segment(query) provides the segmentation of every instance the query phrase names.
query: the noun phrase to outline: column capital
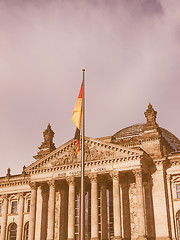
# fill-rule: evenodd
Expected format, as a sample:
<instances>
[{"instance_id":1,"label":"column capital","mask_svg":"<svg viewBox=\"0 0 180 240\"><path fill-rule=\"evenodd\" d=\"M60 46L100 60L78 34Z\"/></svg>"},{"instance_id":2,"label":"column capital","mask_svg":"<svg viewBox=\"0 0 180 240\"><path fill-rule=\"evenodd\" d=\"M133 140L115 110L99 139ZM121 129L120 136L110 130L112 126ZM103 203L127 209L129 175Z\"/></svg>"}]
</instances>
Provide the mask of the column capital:
<instances>
[{"instance_id":1,"label":"column capital","mask_svg":"<svg viewBox=\"0 0 180 240\"><path fill-rule=\"evenodd\" d=\"M49 180L47 183L49 186L50 187L55 187L55 180Z\"/></svg>"},{"instance_id":2,"label":"column capital","mask_svg":"<svg viewBox=\"0 0 180 240\"><path fill-rule=\"evenodd\" d=\"M88 177L89 178L91 183L93 183L91 182L97 183L98 179L97 181L97 174L95 173L91 173L93 174L89 174Z\"/></svg>"},{"instance_id":3,"label":"column capital","mask_svg":"<svg viewBox=\"0 0 180 240\"><path fill-rule=\"evenodd\" d=\"M142 178L143 173L142 169L135 169L131 171L133 172L133 173L136 178Z\"/></svg>"},{"instance_id":4,"label":"column capital","mask_svg":"<svg viewBox=\"0 0 180 240\"><path fill-rule=\"evenodd\" d=\"M37 182L29 182L29 186L31 187L31 190L37 190Z\"/></svg>"},{"instance_id":5,"label":"column capital","mask_svg":"<svg viewBox=\"0 0 180 240\"><path fill-rule=\"evenodd\" d=\"M8 194L3 194L2 197L3 200L8 199Z\"/></svg>"},{"instance_id":6,"label":"column capital","mask_svg":"<svg viewBox=\"0 0 180 240\"><path fill-rule=\"evenodd\" d=\"M75 178L73 177L67 177L66 180L67 181L69 185L74 185L75 183Z\"/></svg>"},{"instance_id":7,"label":"column capital","mask_svg":"<svg viewBox=\"0 0 180 240\"><path fill-rule=\"evenodd\" d=\"M7 202L8 198L8 194L3 194L2 197L2 203L4 203L5 199Z\"/></svg>"},{"instance_id":8,"label":"column capital","mask_svg":"<svg viewBox=\"0 0 180 240\"><path fill-rule=\"evenodd\" d=\"M24 193L23 192L19 192L18 195L18 200L19 202L20 198L23 198L24 197Z\"/></svg>"},{"instance_id":9,"label":"column capital","mask_svg":"<svg viewBox=\"0 0 180 240\"><path fill-rule=\"evenodd\" d=\"M110 175L113 181L114 180L119 180L119 172L111 172Z\"/></svg>"},{"instance_id":10,"label":"column capital","mask_svg":"<svg viewBox=\"0 0 180 240\"><path fill-rule=\"evenodd\" d=\"M170 182L172 177L170 174L167 174L166 177L168 182Z\"/></svg>"}]
</instances>

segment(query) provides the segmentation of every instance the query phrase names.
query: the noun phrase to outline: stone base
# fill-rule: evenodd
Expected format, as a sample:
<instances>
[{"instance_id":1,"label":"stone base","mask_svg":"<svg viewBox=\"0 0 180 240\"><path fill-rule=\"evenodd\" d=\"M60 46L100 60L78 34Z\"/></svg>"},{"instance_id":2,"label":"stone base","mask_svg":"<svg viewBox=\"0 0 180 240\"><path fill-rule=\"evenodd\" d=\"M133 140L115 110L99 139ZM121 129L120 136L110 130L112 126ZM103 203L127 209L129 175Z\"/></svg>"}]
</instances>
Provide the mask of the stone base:
<instances>
[{"instance_id":1,"label":"stone base","mask_svg":"<svg viewBox=\"0 0 180 240\"><path fill-rule=\"evenodd\" d=\"M157 237L154 239L159 240L171 240L171 238L169 237Z\"/></svg>"},{"instance_id":2,"label":"stone base","mask_svg":"<svg viewBox=\"0 0 180 240\"><path fill-rule=\"evenodd\" d=\"M138 236L137 240L147 240L148 239L147 236L143 235L142 236Z\"/></svg>"}]
</instances>

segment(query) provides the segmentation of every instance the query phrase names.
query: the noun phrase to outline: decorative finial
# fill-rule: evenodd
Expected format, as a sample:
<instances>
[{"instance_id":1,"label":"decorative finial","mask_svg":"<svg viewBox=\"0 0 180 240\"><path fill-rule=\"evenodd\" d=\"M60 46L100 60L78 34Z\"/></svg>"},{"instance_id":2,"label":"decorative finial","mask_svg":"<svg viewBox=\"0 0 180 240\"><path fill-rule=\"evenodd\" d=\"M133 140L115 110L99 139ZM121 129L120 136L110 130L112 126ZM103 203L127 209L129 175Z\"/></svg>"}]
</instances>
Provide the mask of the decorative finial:
<instances>
[{"instance_id":1,"label":"decorative finial","mask_svg":"<svg viewBox=\"0 0 180 240\"><path fill-rule=\"evenodd\" d=\"M54 133L51 127L50 123L49 123L45 131L43 132L44 140L39 148L40 150L37 154L37 155L33 157L37 160L38 160L43 157L50 153L51 152L56 149L56 148L53 142Z\"/></svg>"}]
</instances>

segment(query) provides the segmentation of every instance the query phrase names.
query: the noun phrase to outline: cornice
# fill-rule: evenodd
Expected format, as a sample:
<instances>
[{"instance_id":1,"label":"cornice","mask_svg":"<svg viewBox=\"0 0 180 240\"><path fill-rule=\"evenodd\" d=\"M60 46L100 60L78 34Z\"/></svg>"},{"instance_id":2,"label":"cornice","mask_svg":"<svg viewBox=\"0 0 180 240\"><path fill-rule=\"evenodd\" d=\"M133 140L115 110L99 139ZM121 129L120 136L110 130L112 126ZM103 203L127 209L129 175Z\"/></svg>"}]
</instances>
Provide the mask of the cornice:
<instances>
[{"instance_id":1,"label":"cornice","mask_svg":"<svg viewBox=\"0 0 180 240\"><path fill-rule=\"evenodd\" d=\"M126 157L116 158L104 160L100 160L85 162L85 167L86 167L93 166L91 167L106 165L104 164L109 164L125 162L135 160L139 160L139 162L142 158L142 156L133 156L131 157ZM57 166L53 167L49 167L40 169L33 169L28 172L28 174L39 174L43 173L54 172L64 170L81 169L81 163L72 163L72 164Z\"/></svg>"},{"instance_id":2,"label":"cornice","mask_svg":"<svg viewBox=\"0 0 180 240\"><path fill-rule=\"evenodd\" d=\"M9 187L18 186L25 185L29 185L30 181L29 179L24 179L23 180L19 180L15 181L17 180L10 181L6 181L8 180L1 182L0 183L0 188L3 187Z\"/></svg>"}]
</instances>

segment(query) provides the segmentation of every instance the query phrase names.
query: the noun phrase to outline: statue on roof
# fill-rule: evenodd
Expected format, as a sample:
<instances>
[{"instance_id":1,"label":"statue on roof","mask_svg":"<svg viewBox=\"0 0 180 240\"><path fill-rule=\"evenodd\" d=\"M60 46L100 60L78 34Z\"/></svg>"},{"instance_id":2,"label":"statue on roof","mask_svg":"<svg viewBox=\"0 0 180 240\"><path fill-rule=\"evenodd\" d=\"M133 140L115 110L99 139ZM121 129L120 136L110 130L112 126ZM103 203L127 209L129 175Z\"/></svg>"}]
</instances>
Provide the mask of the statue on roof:
<instances>
[{"instance_id":1,"label":"statue on roof","mask_svg":"<svg viewBox=\"0 0 180 240\"><path fill-rule=\"evenodd\" d=\"M148 108L145 113L144 112L147 121L144 128L146 130L151 129L158 128L158 125L156 121L156 117L157 113L152 106L151 103L149 103Z\"/></svg>"},{"instance_id":2,"label":"statue on roof","mask_svg":"<svg viewBox=\"0 0 180 240\"><path fill-rule=\"evenodd\" d=\"M50 123L49 123L46 130L43 132L44 140L39 148L40 150L37 154L36 156L32 156L37 160L38 160L45 156L51 152L56 149L55 144L53 142L54 133L51 127Z\"/></svg>"}]
</instances>

